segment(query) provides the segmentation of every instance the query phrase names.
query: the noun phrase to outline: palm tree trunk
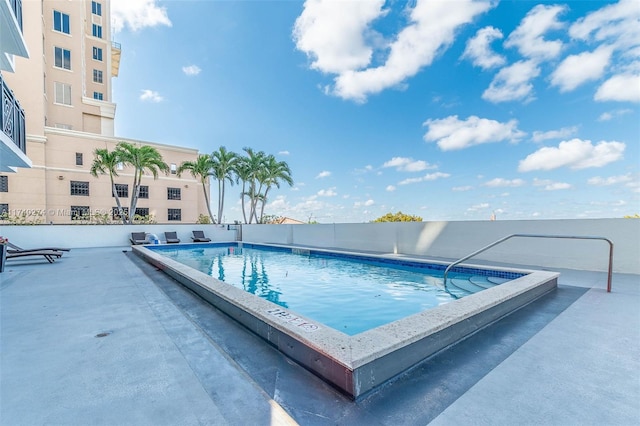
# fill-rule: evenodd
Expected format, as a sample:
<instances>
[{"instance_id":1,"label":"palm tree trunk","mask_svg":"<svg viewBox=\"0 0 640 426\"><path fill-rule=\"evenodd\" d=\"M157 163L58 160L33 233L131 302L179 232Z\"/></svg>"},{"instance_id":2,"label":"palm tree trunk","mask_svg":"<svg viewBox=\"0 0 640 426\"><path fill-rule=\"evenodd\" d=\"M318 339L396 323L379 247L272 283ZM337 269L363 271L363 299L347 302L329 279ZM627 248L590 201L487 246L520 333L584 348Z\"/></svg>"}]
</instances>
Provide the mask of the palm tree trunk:
<instances>
[{"instance_id":1,"label":"palm tree trunk","mask_svg":"<svg viewBox=\"0 0 640 426\"><path fill-rule=\"evenodd\" d=\"M262 223L265 205L267 201L267 195L270 188L271 187L267 187L265 191L264 198L262 201L261 207L260 218L259 223Z\"/></svg>"},{"instance_id":2,"label":"palm tree trunk","mask_svg":"<svg viewBox=\"0 0 640 426\"><path fill-rule=\"evenodd\" d=\"M218 181L218 223L222 225L222 214L224 202L224 179Z\"/></svg>"},{"instance_id":3,"label":"palm tree trunk","mask_svg":"<svg viewBox=\"0 0 640 426\"><path fill-rule=\"evenodd\" d=\"M206 188L206 177L203 177L202 182L205 200L209 216L210 221L213 223L213 216L211 210L209 198Z\"/></svg>"},{"instance_id":4,"label":"palm tree trunk","mask_svg":"<svg viewBox=\"0 0 640 426\"><path fill-rule=\"evenodd\" d=\"M110 178L112 186L112 194L114 195L118 210L118 214L124 225L125 223L126 225L126 219L122 208L120 199L117 193L116 186L113 177L113 175L110 171Z\"/></svg>"}]
</instances>

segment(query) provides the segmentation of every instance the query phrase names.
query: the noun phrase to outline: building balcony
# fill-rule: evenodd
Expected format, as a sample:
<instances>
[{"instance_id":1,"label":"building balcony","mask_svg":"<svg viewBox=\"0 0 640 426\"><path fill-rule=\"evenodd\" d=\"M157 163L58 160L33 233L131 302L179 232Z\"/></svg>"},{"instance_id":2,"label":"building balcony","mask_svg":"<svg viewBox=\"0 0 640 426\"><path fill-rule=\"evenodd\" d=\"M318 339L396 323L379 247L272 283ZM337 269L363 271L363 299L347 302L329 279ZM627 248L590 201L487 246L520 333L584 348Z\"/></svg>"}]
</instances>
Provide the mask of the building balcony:
<instances>
[{"instance_id":1,"label":"building balcony","mask_svg":"<svg viewBox=\"0 0 640 426\"><path fill-rule=\"evenodd\" d=\"M27 46L23 36L22 9L22 0L0 0L0 70L15 72L14 59L14 55L25 57L29 57Z\"/></svg>"},{"instance_id":2,"label":"building balcony","mask_svg":"<svg viewBox=\"0 0 640 426\"><path fill-rule=\"evenodd\" d=\"M15 96L2 77L0 72L0 147L0 172L8 172L15 171L15 167L31 167L31 162L26 155L26 136L25 113Z\"/></svg>"}]
</instances>

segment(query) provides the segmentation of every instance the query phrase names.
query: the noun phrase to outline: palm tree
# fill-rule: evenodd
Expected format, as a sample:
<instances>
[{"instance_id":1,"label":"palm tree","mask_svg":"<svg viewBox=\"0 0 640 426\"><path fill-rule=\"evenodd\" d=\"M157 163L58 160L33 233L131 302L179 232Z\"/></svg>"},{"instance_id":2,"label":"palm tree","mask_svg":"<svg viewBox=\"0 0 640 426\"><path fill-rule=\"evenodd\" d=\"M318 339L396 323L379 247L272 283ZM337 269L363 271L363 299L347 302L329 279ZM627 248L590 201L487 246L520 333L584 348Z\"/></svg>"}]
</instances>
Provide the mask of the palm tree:
<instances>
[{"instance_id":1,"label":"palm tree","mask_svg":"<svg viewBox=\"0 0 640 426\"><path fill-rule=\"evenodd\" d=\"M244 220L244 223L248 223L247 220L245 205L245 198L248 194L246 190L246 186L250 179L251 172L248 166L248 162L247 157L239 156L237 161L235 165L234 171L236 176L236 182L242 181L241 200L242 211Z\"/></svg>"},{"instance_id":2,"label":"palm tree","mask_svg":"<svg viewBox=\"0 0 640 426\"><path fill-rule=\"evenodd\" d=\"M257 175L261 186L265 186L265 190L261 200L262 201L261 206L260 219L255 218L258 223L262 223L263 216L269 190L274 186L280 188L280 182L282 181L289 184L289 186L293 186L293 180L291 176L291 171L287 163L283 161L277 161L273 155L266 156L262 171Z\"/></svg>"},{"instance_id":3,"label":"palm tree","mask_svg":"<svg viewBox=\"0 0 640 426\"><path fill-rule=\"evenodd\" d=\"M148 170L152 174L154 179L157 179L159 171L164 171L166 174L169 170L169 166L163 161L162 156L155 148L146 145L138 146L125 142L119 142L116 148L121 162L134 168L134 176L133 189L129 212L129 223L133 223L141 184L141 180L144 172Z\"/></svg>"},{"instance_id":4,"label":"palm tree","mask_svg":"<svg viewBox=\"0 0 640 426\"><path fill-rule=\"evenodd\" d=\"M213 216L211 211L209 195L207 190L209 181L207 180L212 173L212 170L214 166L211 156L207 155L199 155L195 161L184 161L179 167L176 172L179 177L184 171L188 170L194 178L198 179L202 185L206 204L210 220L214 223Z\"/></svg>"},{"instance_id":5,"label":"palm tree","mask_svg":"<svg viewBox=\"0 0 640 426\"><path fill-rule=\"evenodd\" d=\"M248 154L244 157L241 157L240 162L235 173L243 180L243 190L241 194L243 212L245 223L252 223L254 216L257 221L256 209L260 196L260 189L256 187L259 183L258 178L259 173L263 169L266 158L266 154L262 151L256 152L252 149L246 147L242 149ZM245 214L244 199L245 195L249 197L250 210L248 222ZM245 190L247 182L250 185L248 191Z\"/></svg>"},{"instance_id":6,"label":"palm tree","mask_svg":"<svg viewBox=\"0 0 640 426\"><path fill-rule=\"evenodd\" d=\"M236 164L238 161L238 155L232 151L227 151L225 147L221 146L218 150L213 152L210 157L213 165L212 168L212 175L218 180L218 223L221 224L223 219L224 200L225 190L225 181L229 181L232 186L234 182L234 176Z\"/></svg>"},{"instance_id":7,"label":"palm tree","mask_svg":"<svg viewBox=\"0 0 640 426\"><path fill-rule=\"evenodd\" d=\"M108 174L111 182L112 193L115 198L118 210L118 214L125 225L126 223L126 215L124 214L120 199L117 192L114 177L118 175L117 170L117 166L120 161L117 151L109 151L106 149L96 149L94 152L94 159L90 171L91 175L97 178L100 175Z\"/></svg>"}]
</instances>

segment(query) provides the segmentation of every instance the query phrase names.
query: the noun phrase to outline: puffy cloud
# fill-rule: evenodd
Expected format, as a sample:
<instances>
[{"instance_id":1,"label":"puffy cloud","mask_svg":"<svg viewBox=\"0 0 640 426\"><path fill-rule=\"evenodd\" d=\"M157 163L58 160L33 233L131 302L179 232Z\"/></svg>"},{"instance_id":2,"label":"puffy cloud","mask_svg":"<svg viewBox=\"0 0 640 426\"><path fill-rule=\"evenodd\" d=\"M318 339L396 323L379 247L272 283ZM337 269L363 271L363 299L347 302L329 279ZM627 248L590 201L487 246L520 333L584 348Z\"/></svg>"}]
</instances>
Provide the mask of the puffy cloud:
<instances>
[{"instance_id":1,"label":"puffy cloud","mask_svg":"<svg viewBox=\"0 0 640 426\"><path fill-rule=\"evenodd\" d=\"M192 76L197 75L201 72L201 68L200 68L196 65L192 65L188 66L182 67L182 71L188 76Z\"/></svg>"},{"instance_id":2,"label":"puffy cloud","mask_svg":"<svg viewBox=\"0 0 640 426\"><path fill-rule=\"evenodd\" d=\"M613 111L605 112L603 113L599 116L598 121L608 121L612 119L617 116L628 114L633 112L633 110L629 109L618 109Z\"/></svg>"},{"instance_id":3,"label":"puffy cloud","mask_svg":"<svg viewBox=\"0 0 640 426\"><path fill-rule=\"evenodd\" d=\"M338 2L331 0L307 0L294 28L294 38L298 48L313 58L312 68L325 72L338 74L332 87L327 87L326 92L347 99L364 102L369 95L403 83L405 79L414 75L424 66L431 64L436 55L452 43L457 29L493 6L492 2L487 0L459 0L453 9L448 2L436 2L425 0L417 0L415 6L409 10L408 16L410 23L398 33L397 37L389 44L380 47L389 52L384 65L367 68L374 53L373 48L366 44L371 22L385 13L382 9L384 2L380 0L371 1Z\"/></svg>"},{"instance_id":4,"label":"puffy cloud","mask_svg":"<svg viewBox=\"0 0 640 426\"><path fill-rule=\"evenodd\" d=\"M331 173L330 171L321 171L316 177L316 179L320 179L323 178L328 177L332 174Z\"/></svg>"},{"instance_id":5,"label":"puffy cloud","mask_svg":"<svg viewBox=\"0 0 640 426\"><path fill-rule=\"evenodd\" d=\"M293 37L299 50L306 53L312 60L311 68L327 73L339 73L350 70L359 69L368 65L374 51L366 42L366 36L372 21L385 14L383 10L384 0L356 1L345 2L321 0L307 0L304 5L304 10L296 20L293 32Z\"/></svg>"},{"instance_id":6,"label":"puffy cloud","mask_svg":"<svg viewBox=\"0 0 640 426\"><path fill-rule=\"evenodd\" d=\"M614 141L610 142L602 141L594 145L588 140L582 140L575 138L571 140L562 142L556 147L544 147L529 155L525 159L520 161L518 171L525 172L539 170L550 170L562 167L569 167L572 169L581 169L595 167L601 167L612 162L620 160L626 147L624 143Z\"/></svg>"},{"instance_id":7,"label":"puffy cloud","mask_svg":"<svg viewBox=\"0 0 640 426\"><path fill-rule=\"evenodd\" d=\"M358 208L361 207L369 207L375 204L374 200L370 199L366 200L368 201L362 202L356 202L354 203L354 207Z\"/></svg>"},{"instance_id":8,"label":"puffy cloud","mask_svg":"<svg viewBox=\"0 0 640 426\"><path fill-rule=\"evenodd\" d=\"M535 178L533 182L533 186L542 186L544 190L549 191L562 190L567 189L571 189L572 185L568 183L560 182L554 182L550 180L546 180L540 179Z\"/></svg>"},{"instance_id":9,"label":"puffy cloud","mask_svg":"<svg viewBox=\"0 0 640 426\"><path fill-rule=\"evenodd\" d=\"M617 101L640 102L640 73L636 74L621 74L613 76L604 82L598 89L594 97L595 101Z\"/></svg>"},{"instance_id":10,"label":"puffy cloud","mask_svg":"<svg viewBox=\"0 0 640 426\"><path fill-rule=\"evenodd\" d=\"M479 204L473 205L466 210L469 211L474 211L483 210L489 208L489 204L487 203L481 203Z\"/></svg>"},{"instance_id":11,"label":"puffy cloud","mask_svg":"<svg viewBox=\"0 0 640 426\"><path fill-rule=\"evenodd\" d=\"M384 189L388 192L392 192L396 190L396 187L393 185L389 185Z\"/></svg>"},{"instance_id":12,"label":"puffy cloud","mask_svg":"<svg viewBox=\"0 0 640 426\"><path fill-rule=\"evenodd\" d=\"M156 0L112 0L111 5L111 10L112 30L117 33L121 31L125 26L129 27L132 31L137 31L146 27L154 27L160 25L171 27L172 25L167 13L166 7L162 7L158 5Z\"/></svg>"},{"instance_id":13,"label":"puffy cloud","mask_svg":"<svg viewBox=\"0 0 640 426\"><path fill-rule=\"evenodd\" d=\"M282 150L284 151L279 151L278 154L279 155L287 156L291 154L290 153L288 150Z\"/></svg>"},{"instance_id":14,"label":"puffy cloud","mask_svg":"<svg viewBox=\"0 0 640 426\"><path fill-rule=\"evenodd\" d=\"M465 120L459 120L457 114L443 119L431 119L426 121L424 125L428 126L428 130L423 139L428 142L436 141L440 149L444 151L461 149L476 145L503 141L516 142L526 135L525 133L517 129L518 122L514 120L504 123L493 120L471 116Z\"/></svg>"},{"instance_id":15,"label":"puffy cloud","mask_svg":"<svg viewBox=\"0 0 640 426\"><path fill-rule=\"evenodd\" d=\"M333 188L325 189L327 190L324 189L317 192L317 195L321 197L331 197L336 196L338 195L336 191L335 192L335 187L331 187Z\"/></svg>"},{"instance_id":16,"label":"puffy cloud","mask_svg":"<svg viewBox=\"0 0 640 426\"><path fill-rule=\"evenodd\" d=\"M596 80L601 77L610 61L613 50L610 46L602 46L592 52L585 52L575 55L571 55L564 59L551 75L551 86L558 86L561 92L567 92L573 90L582 84L588 81Z\"/></svg>"},{"instance_id":17,"label":"puffy cloud","mask_svg":"<svg viewBox=\"0 0 640 426\"><path fill-rule=\"evenodd\" d=\"M463 192L475 189L472 187L474 186L457 186L459 187L454 187L453 186L452 191L460 192Z\"/></svg>"},{"instance_id":18,"label":"puffy cloud","mask_svg":"<svg viewBox=\"0 0 640 426\"><path fill-rule=\"evenodd\" d=\"M441 172L436 172L434 173L429 173L422 177L405 179L397 184L400 185L404 185L422 182L425 181L433 181L441 178L445 178L450 177L450 174Z\"/></svg>"},{"instance_id":19,"label":"puffy cloud","mask_svg":"<svg viewBox=\"0 0 640 426\"><path fill-rule=\"evenodd\" d=\"M426 162L422 160L413 160L412 158L400 157L395 157L390 160L384 163L382 167L385 168L395 167L397 171L413 172L417 172L429 169L435 168L435 166L430 165Z\"/></svg>"},{"instance_id":20,"label":"puffy cloud","mask_svg":"<svg viewBox=\"0 0 640 426\"><path fill-rule=\"evenodd\" d=\"M495 178L483 184L483 186L492 187L519 187L525 185L525 181L521 179L512 179L512 180L501 178Z\"/></svg>"},{"instance_id":21,"label":"puffy cloud","mask_svg":"<svg viewBox=\"0 0 640 426\"><path fill-rule=\"evenodd\" d=\"M532 91L534 86L529 82L540 74L540 69L536 61L532 60L519 61L507 67L501 69L496 75L486 90L482 93L482 98L493 103L520 100L529 101L533 99Z\"/></svg>"},{"instance_id":22,"label":"puffy cloud","mask_svg":"<svg viewBox=\"0 0 640 426\"><path fill-rule=\"evenodd\" d=\"M492 41L503 38L503 34L499 29L489 26L479 30L473 38L469 39L462 57L471 60L474 66L478 66L484 69L488 69L501 66L506 62L506 59L502 56L492 51L490 45Z\"/></svg>"},{"instance_id":23,"label":"puffy cloud","mask_svg":"<svg viewBox=\"0 0 640 426\"><path fill-rule=\"evenodd\" d=\"M142 89L142 93L139 98L139 99L143 101L148 101L156 103L162 102L164 98L156 91L153 91L148 89L144 89L143 91Z\"/></svg>"},{"instance_id":24,"label":"puffy cloud","mask_svg":"<svg viewBox=\"0 0 640 426\"><path fill-rule=\"evenodd\" d=\"M509 36L505 42L505 47L515 47L524 56L528 58L550 59L554 58L560 54L563 44L560 40L549 41L544 39L543 36L547 31L562 28L562 24L557 19L558 15L566 10L566 6L555 6L537 5L527 14L520 24Z\"/></svg>"},{"instance_id":25,"label":"puffy cloud","mask_svg":"<svg viewBox=\"0 0 640 426\"><path fill-rule=\"evenodd\" d=\"M627 175L612 176L605 178L598 176L588 179L587 183L590 185L599 186L606 186L615 185L632 181L632 177L631 174L625 174Z\"/></svg>"},{"instance_id":26,"label":"puffy cloud","mask_svg":"<svg viewBox=\"0 0 640 426\"><path fill-rule=\"evenodd\" d=\"M640 47L640 25L637 24L640 19L640 10L637 0L620 0L618 3L607 5L597 10L578 20L570 27L569 32L570 36L575 39L588 41L592 39L596 41L606 41L617 49L624 51L631 51ZM633 54L637 57L637 53Z\"/></svg>"},{"instance_id":27,"label":"puffy cloud","mask_svg":"<svg viewBox=\"0 0 640 426\"><path fill-rule=\"evenodd\" d=\"M544 132L540 131L534 131L532 139L535 142L541 142L545 140L554 139L565 139L575 134L579 129L575 126L571 127L568 127L557 130L548 131Z\"/></svg>"}]
</instances>

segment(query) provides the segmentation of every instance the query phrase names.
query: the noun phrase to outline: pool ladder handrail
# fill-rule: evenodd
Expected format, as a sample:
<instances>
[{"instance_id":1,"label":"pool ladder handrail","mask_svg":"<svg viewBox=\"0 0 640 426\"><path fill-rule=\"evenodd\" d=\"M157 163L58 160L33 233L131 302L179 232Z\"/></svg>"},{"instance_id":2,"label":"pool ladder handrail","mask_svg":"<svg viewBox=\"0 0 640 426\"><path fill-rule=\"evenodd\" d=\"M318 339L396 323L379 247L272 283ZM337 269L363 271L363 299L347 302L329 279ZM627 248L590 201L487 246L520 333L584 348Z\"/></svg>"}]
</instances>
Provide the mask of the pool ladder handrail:
<instances>
[{"instance_id":1,"label":"pool ladder handrail","mask_svg":"<svg viewBox=\"0 0 640 426\"><path fill-rule=\"evenodd\" d=\"M571 239L604 240L609 243L609 258L608 271L607 292L611 293L612 279L613 249L613 242L608 238L596 236L585 236L563 235L530 234L529 234L510 234L464 257L457 260L449 265L445 270L443 279L445 290L447 289L447 276L449 271L455 266L509 239L516 237L548 238Z\"/></svg>"}]
</instances>

